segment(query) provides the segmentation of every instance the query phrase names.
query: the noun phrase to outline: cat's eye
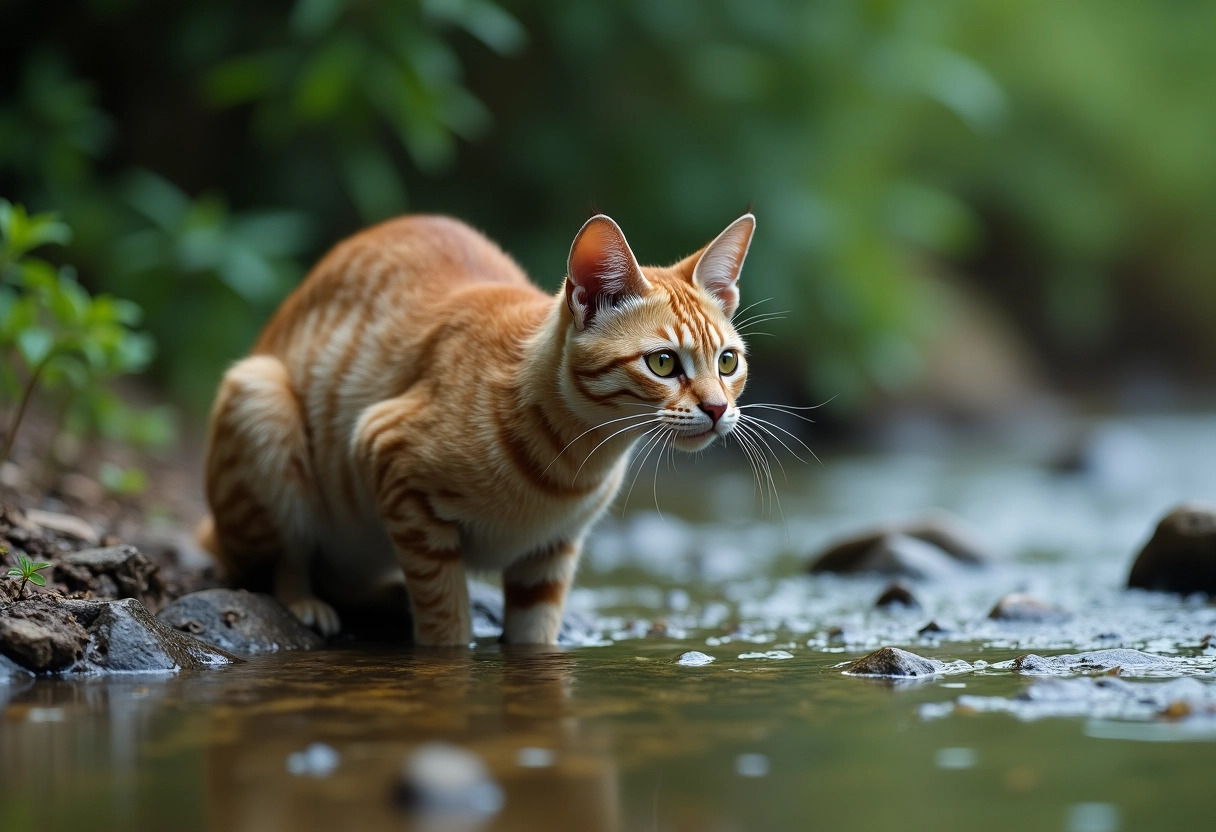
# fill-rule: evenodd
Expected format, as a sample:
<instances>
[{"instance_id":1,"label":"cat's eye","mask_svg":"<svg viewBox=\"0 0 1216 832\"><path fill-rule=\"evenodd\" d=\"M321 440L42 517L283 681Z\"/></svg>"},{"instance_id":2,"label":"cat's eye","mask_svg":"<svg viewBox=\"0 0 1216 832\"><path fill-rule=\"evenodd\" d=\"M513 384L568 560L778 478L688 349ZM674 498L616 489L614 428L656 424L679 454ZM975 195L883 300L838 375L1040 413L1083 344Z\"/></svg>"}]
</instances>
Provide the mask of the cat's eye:
<instances>
[{"instance_id":1,"label":"cat's eye","mask_svg":"<svg viewBox=\"0 0 1216 832\"><path fill-rule=\"evenodd\" d=\"M669 377L676 371L679 366L678 360L673 352L665 350L647 354L646 359L647 366L658 376L663 377Z\"/></svg>"},{"instance_id":2,"label":"cat's eye","mask_svg":"<svg viewBox=\"0 0 1216 832\"><path fill-rule=\"evenodd\" d=\"M718 369L721 375L728 376L734 373L738 366L739 361L737 352L733 350L726 350L719 356L718 363Z\"/></svg>"}]
</instances>

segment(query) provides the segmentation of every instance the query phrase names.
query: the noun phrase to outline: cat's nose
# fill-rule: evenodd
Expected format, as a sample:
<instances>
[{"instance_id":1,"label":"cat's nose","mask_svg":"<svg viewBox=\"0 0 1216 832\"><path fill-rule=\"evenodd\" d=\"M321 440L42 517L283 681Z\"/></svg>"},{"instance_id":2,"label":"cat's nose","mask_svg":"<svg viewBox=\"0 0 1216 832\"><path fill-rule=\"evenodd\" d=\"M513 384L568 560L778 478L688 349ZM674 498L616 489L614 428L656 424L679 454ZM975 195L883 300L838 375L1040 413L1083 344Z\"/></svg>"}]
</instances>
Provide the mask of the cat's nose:
<instances>
[{"instance_id":1,"label":"cat's nose","mask_svg":"<svg viewBox=\"0 0 1216 832\"><path fill-rule=\"evenodd\" d=\"M728 406L724 403L721 404L701 402L698 407L704 412L709 415L712 421L715 426L726 411Z\"/></svg>"}]
</instances>

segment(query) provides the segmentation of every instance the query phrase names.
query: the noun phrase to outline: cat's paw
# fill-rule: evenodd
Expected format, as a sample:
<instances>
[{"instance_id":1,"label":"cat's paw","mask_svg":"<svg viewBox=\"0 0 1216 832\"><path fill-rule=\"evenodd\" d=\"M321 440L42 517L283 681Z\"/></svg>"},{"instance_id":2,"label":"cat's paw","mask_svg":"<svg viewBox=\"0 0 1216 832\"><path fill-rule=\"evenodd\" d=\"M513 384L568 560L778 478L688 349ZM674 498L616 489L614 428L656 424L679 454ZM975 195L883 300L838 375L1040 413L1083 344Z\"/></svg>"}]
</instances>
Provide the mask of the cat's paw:
<instances>
[{"instance_id":1,"label":"cat's paw","mask_svg":"<svg viewBox=\"0 0 1216 832\"><path fill-rule=\"evenodd\" d=\"M314 597L309 597L291 602L287 605L294 616L305 625L317 630L323 637L329 637L338 633L341 628L341 622L335 610L328 604Z\"/></svg>"}]
</instances>

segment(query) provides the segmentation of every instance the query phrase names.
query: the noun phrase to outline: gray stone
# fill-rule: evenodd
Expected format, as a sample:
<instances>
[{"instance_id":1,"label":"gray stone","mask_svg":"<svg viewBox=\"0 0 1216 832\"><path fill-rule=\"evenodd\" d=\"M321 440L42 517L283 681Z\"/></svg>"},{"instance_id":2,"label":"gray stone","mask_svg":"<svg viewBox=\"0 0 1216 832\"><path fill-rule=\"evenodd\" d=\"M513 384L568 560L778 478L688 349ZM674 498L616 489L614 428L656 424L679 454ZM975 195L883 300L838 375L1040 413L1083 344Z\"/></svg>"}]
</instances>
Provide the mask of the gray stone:
<instances>
[{"instance_id":1,"label":"gray stone","mask_svg":"<svg viewBox=\"0 0 1216 832\"><path fill-rule=\"evenodd\" d=\"M934 512L914 521L883 526L834 543L816 556L809 570L813 573L876 573L921 579L937 577L956 572L960 566L978 566L988 561L989 557L974 541L958 519L944 512Z\"/></svg>"},{"instance_id":2,"label":"gray stone","mask_svg":"<svg viewBox=\"0 0 1216 832\"><path fill-rule=\"evenodd\" d=\"M938 660L926 658L898 648L884 647L852 662L842 672L849 675L900 678L928 677L942 674L946 664Z\"/></svg>"},{"instance_id":3,"label":"gray stone","mask_svg":"<svg viewBox=\"0 0 1216 832\"><path fill-rule=\"evenodd\" d=\"M460 747L445 743L431 742L418 747L405 760L397 790L397 801L404 808L421 813L485 818L499 812L503 803L503 793L501 787L491 779L488 769L478 756Z\"/></svg>"},{"instance_id":4,"label":"gray stone","mask_svg":"<svg viewBox=\"0 0 1216 832\"><path fill-rule=\"evenodd\" d=\"M1119 675L1149 675L1160 672L1178 673L1178 664L1169 658L1132 649L1109 649L1046 657L1028 653L1013 660L1012 667L1016 672L1032 675L1056 675L1109 672L1118 669Z\"/></svg>"},{"instance_id":5,"label":"gray stone","mask_svg":"<svg viewBox=\"0 0 1216 832\"><path fill-rule=\"evenodd\" d=\"M999 600L989 613L988 618L995 620L1026 623L1061 623L1071 619L1071 614L1060 608L1049 604L1031 595L1019 593L1010 593Z\"/></svg>"},{"instance_id":6,"label":"gray stone","mask_svg":"<svg viewBox=\"0 0 1216 832\"><path fill-rule=\"evenodd\" d=\"M234 589L209 589L186 595L169 604L158 615L160 621L178 631L236 654L253 654L292 650L310 650L323 646L324 640L315 632L303 624L272 596Z\"/></svg>"},{"instance_id":7,"label":"gray stone","mask_svg":"<svg viewBox=\"0 0 1216 832\"><path fill-rule=\"evenodd\" d=\"M910 609L920 608L919 602L909 589L898 582L889 585L874 603L877 608L900 607Z\"/></svg>"},{"instance_id":8,"label":"gray stone","mask_svg":"<svg viewBox=\"0 0 1216 832\"><path fill-rule=\"evenodd\" d=\"M1160 521L1152 537L1138 555L1131 569L1128 580L1128 587L1188 594L1199 592L1216 595L1216 505L1192 501L1177 507Z\"/></svg>"},{"instance_id":9,"label":"gray stone","mask_svg":"<svg viewBox=\"0 0 1216 832\"><path fill-rule=\"evenodd\" d=\"M64 555L55 561L55 578L72 592L91 592L95 596L109 598L135 598L152 610L157 610L164 601L165 589L159 577L157 565L132 545L119 545L83 550Z\"/></svg>"},{"instance_id":10,"label":"gray stone","mask_svg":"<svg viewBox=\"0 0 1216 832\"><path fill-rule=\"evenodd\" d=\"M233 655L180 633L157 620L144 606L133 598L114 601L66 600L60 602L88 632L90 639L82 658L67 670L73 673L159 672L207 668L241 661Z\"/></svg>"}]
</instances>

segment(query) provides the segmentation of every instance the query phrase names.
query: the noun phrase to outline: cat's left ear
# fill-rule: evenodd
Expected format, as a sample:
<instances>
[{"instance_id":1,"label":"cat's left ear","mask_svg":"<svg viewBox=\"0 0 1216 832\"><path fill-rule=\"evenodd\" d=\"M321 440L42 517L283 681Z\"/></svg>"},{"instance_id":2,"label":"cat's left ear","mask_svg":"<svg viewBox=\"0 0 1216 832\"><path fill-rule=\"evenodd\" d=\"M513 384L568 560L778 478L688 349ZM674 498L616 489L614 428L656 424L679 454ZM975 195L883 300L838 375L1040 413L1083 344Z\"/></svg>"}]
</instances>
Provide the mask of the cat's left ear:
<instances>
[{"instance_id":1,"label":"cat's left ear","mask_svg":"<svg viewBox=\"0 0 1216 832\"><path fill-rule=\"evenodd\" d=\"M748 251L755 227L755 217L749 212L736 220L715 238L702 252L693 271L693 282L719 301L727 317L732 317L739 304L739 292L737 284L742 266Z\"/></svg>"},{"instance_id":2,"label":"cat's left ear","mask_svg":"<svg viewBox=\"0 0 1216 832\"><path fill-rule=\"evenodd\" d=\"M578 330L586 329L598 313L614 306L625 298L644 294L651 289L619 226L609 217L600 213L588 220L576 236L570 251L565 289L567 302Z\"/></svg>"}]
</instances>

